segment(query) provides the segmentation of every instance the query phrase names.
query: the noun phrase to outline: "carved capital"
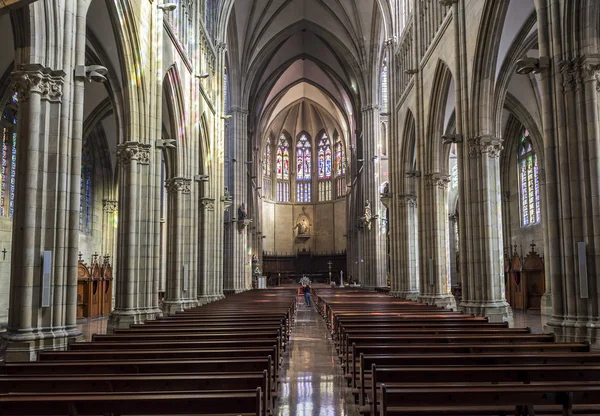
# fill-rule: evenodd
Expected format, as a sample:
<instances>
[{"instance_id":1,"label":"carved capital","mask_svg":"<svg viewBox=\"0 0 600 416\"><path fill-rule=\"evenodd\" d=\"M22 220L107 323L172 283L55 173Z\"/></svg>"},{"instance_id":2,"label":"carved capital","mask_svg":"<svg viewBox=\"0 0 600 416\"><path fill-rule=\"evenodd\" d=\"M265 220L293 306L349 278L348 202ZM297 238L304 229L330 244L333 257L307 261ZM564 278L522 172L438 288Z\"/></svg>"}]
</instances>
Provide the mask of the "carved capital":
<instances>
[{"instance_id":1,"label":"carved capital","mask_svg":"<svg viewBox=\"0 0 600 416\"><path fill-rule=\"evenodd\" d=\"M109 200L105 199L101 202L103 202L103 208L104 212L109 213L113 213L118 211L118 201L114 200Z\"/></svg>"},{"instance_id":2,"label":"carved capital","mask_svg":"<svg viewBox=\"0 0 600 416\"><path fill-rule=\"evenodd\" d=\"M117 145L117 159L118 163L124 165L128 164L132 161L138 161L140 143L134 142L126 142L121 144Z\"/></svg>"},{"instance_id":3,"label":"carved capital","mask_svg":"<svg viewBox=\"0 0 600 416\"><path fill-rule=\"evenodd\" d=\"M577 68L573 61L565 60L561 60L558 65L563 81L563 90L567 91L568 90L575 88L577 82L581 82Z\"/></svg>"},{"instance_id":4,"label":"carved capital","mask_svg":"<svg viewBox=\"0 0 600 416\"><path fill-rule=\"evenodd\" d=\"M487 135L485 136L479 136L474 138L468 139L469 155L470 158L477 158L486 155L491 158L499 158L500 153L503 149L502 143L502 139L497 137Z\"/></svg>"},{"instance_id":5,"label":"carved capital","mask_svg":"<svg viewBox=\"0 0 600 416\"><path fill-rule=\"evenodd\" d=\"M375 105L366 105L360 108L362 112L375 111L379 111L380 107L378 105L374 104Z\"/></svg>"},{"instance_id":6,"label":"carved capital","mask_svg":"<svg viewBox=\"0 0 600 416\"><path fill-rule=\"evenodd\" d=\"M454 224L458 222L458 215L456 214L450 214L448 218L450 223Z\"/></svg>"},{"instance_id":7,"label":"carved capital","mask_svg":"<svg viewBox=\"0 0 600 416\"><path fill-rule=\"evenodd\" d=\"M446 7L450 7L454 4L458 3L458 0L439 0L439 4Z\"/></svg>"},{"instance_id":8,"label":"carved capital","mask_svg":"<svg viewBox=\"0 0 600 416\"><path fill-rule=\"evenodd\" d=\"M579 74L579 78L580 82L596 82L596 89L600 91L600 56L582 56L574 59L574 64L576 67Z\"/></svg>"},{"instance_id":9,"label":"carved capital","mask_svg":"<svg viewBox=\"0 0 600 416\"><path fill-rule=\"evenodd\" d=\"M150 151L152 147L151 145L147 144L140 144L139 148L138 159L138 163L142 165L149 165L150 163Z\"/></svg>"},{"instance_id":10,"label":"carved capital","mask_svg":"<svg viewBox=\"0 0 600 416\"><path fill-rule=\"evenodd\" d=\"M425 188L434 188L447 189L450 181L450 175L438 172L436 172L425 175Z\"/></svg>"},{"instance_id":11,"label":"carved capital","mask_svg":"<svg viewBox=\"0 0 600 416\"><path fill-rule=\"evenodd\" d=\"M13 89L18 93L20 101L28 101L33 93L41 95L41 99L53 101L60 101L62 94L62 89L65 73L62 71L52 71L39 65L26 65L21 67L21 70L16 71L11 74Z\"/></svg>"},{"instance_id":12,"label":"carved capital","mask_svg":"<svg viewBox=\"0 0 600 416\"><path fill-rule=\"evenodd\" d=\"M209 211L211 212L215 210L215 198L204 197L202 198L201 199L201 208L205 211Z\"/></svg>"},{"instance_id":13,"label":"carved capital","mask_svg":"<svg viewBox=\"0 0 600 416\"><path fill-rule=\"evenodd\" d=\"M399 201L399 205L402 207L406 207L415 208L417 205L417 196L414 194L405 194L403 195L399 195L398 197Z\"/></svg>"},{"instance_id":14,"label":"carved capital","mask_svg":"<svg viewBox=\"0 0 600 416\"><path fill-rule=\"evenodd\" d=\"M191 179L182 177L169 178L171 179L166 180L165 187L169 194L173 194L181 192L183 194L191 194Z\"/></svg>"},{"instance_id":15,"label":"carved capital","mask_svg":"<svg viewBox=\"0 0 600 416\"><path fill-rule=\"evenodd\" d=\"M384 43L385 47L394 49L392 48L397 44L397 40L396 36L392 36L391 38L387 39Z\"/></svg>"}]
</instances>

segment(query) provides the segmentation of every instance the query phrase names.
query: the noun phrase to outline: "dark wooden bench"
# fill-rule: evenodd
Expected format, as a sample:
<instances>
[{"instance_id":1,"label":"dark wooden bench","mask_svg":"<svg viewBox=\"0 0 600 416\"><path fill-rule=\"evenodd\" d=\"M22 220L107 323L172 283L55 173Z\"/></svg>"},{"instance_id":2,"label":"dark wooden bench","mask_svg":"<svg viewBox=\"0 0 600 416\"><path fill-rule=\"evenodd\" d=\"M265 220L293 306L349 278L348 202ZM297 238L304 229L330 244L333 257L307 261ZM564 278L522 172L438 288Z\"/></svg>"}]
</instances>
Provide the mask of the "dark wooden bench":
<instances>
[{"instance_id":1,"label":"dark wooden bench","mask_svg":"<svg viewBox=\"0 0 600 416\"><path fill-rule=\"evenodd\" d=\"M528 385L524 384L512 385L484 386L470 385L454 386L416 387L389 387L384 384L380 386L381 407L380 416L451 415L459 416L484 415L506 415L529 416L547 414L554 414L569 416L576 414L597 415L600 408L600 385L592 383L548 383L541 385Z\"/></svg>"},{"instance_id":2,"label":"dark wooden bench","mask_svg":"<svg viewBox=\"0 0 600 416\"><path fill-rule=\"evenodd\" d=\"M196 416L209 415L223 415L258 416L263 414L262 408L261 391L260 387L253 391L246 390L240 391L217 391L198 393L190 392L146 393L148 392L124 393L113 392L107 393L88 393L76 394L72 393L32 394L18 394L0 395L0 414L14 416L46 416L67 415L72 416L95 415L192 415Z\"/></svg>"},{"instance_id":3,"label":"dark wooden bench","mask_svg":"<svg viewBox=\"0 0 600 416\"><path fill-rule=\"evenodd\" d=\"M390 367L413 366L511 366L524 364L533 365L600 365L600 354L584 353L518 353L506 352L502 354L478 354L474 353L466 354L445 354L441 355L429 354L407 355L360 355L359 365L354 369L353 387L366 385L370 379L370 370L374 364L381 368Z\"/></svg>"},{"instance_id":4,"label":"dark wooden bench","mask_svg":"<svg viewBox=\"0 0 600 416\"><path fill-rule=\"evenodd\" d=\"M371 386L368 393L363 390L371 399L370 414L375 415L377 410L375 393L381 384L385 384L389 388L403 387L420 384L424 385L434 382L438 385L444 384L449 385L463 383L501 385L498 383L521 383L528 384L538 382L582 382L586 381L600 383L600 366L588 365L530 365L522 364L518 366L421 366L389 367L380 368L373 363L371 371ZM427 400L421 403L429 403Z\"/></svg>"},{"instance_id":5,"label":"dark wooden bench","mask_svg":"<svg viewBox=\"0 0 600 416\"><path fill-rule=\"evenodd\" d=\"M166 375L162 374L126 375L89 375L85 376L75 375L47 376L5 377L0 376L0 394L33 393L75 393L108 392L130 393L139 392L158 392L183 391L194 392L223 390L255 390L257 386L261 388L263 399L263 409L271 409L272 400L269 393L271 389L268 374L266 370L261 373L222 373L218 374L210 373L178 374Z\"/></svg>"},{"instance_id":6,"label":"dark wooden bench","mask_svg":"<svg viewBox=\"0 0 600 416\"><path fill-rule=\"evenodd\" d=\"M531 343L551 343L554 339L553 335L524 334L508 335L484 335L471 334L467 335L426 335L414 336L410 335L368 336L360 335L347 337L347 343L344 345L349 345L356 343L357 346L363 344L396 345L409 344L422 344L426 343L435 344L508 344ZM349 347L340 352L345 358L345 362L349 362Z\"/></svg>"}]
</instances>

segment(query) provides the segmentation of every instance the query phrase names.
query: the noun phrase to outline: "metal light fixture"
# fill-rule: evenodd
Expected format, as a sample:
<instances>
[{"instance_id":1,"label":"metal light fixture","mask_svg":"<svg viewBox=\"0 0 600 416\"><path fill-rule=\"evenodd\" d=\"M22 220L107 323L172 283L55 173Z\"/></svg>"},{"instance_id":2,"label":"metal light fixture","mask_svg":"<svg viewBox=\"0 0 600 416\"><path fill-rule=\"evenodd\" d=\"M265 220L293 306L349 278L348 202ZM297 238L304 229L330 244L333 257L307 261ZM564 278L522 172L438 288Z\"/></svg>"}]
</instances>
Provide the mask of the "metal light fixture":
<instances>
[{"instance_id":1,"label":"metal light fixture","mask_svg":"<svg viewBox=\"0 0 600 416\"><path fill-rule=\"evenodd\" d=\"M173 3L163 3L165 4L158 5L157 8L164 11L165 12L171 12L177 9L177 4Z\"/></svg>"},{"instance_id":2,"label":"metal light fixture","mask_svg":"<svg viewBox=\"0 0 600 416\"><path fill-rule=\"evenodd\" d=\"M200 74L196 74L195 77L201 79L205 79L209 77L210 75L210 74L205 72L205 73Z\"/></svg>"}]
</instances>

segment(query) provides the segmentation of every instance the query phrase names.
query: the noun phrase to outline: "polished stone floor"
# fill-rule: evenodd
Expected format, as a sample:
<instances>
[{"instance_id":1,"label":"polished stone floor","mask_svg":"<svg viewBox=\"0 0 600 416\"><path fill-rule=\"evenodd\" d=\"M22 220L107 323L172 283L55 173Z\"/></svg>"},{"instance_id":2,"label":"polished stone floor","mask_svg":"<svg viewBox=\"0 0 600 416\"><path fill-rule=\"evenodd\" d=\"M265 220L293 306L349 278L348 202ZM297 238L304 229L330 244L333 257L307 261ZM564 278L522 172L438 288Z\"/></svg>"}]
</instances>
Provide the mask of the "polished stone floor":
<instances>
[{"instance_id":1,"label":"polished stone floor","mask_svg":"<svg viewBox=\"0 0 600 416\"><path fill-rule=\"evenodd\" d=\"M274 413L280 416L354 416L358 415L351 393L344 379L334 346L329 336L326 325L313 306L309 308L301 304L298 313L290 344L284 358L279 396Z\"/></svg>"}]
</instances>

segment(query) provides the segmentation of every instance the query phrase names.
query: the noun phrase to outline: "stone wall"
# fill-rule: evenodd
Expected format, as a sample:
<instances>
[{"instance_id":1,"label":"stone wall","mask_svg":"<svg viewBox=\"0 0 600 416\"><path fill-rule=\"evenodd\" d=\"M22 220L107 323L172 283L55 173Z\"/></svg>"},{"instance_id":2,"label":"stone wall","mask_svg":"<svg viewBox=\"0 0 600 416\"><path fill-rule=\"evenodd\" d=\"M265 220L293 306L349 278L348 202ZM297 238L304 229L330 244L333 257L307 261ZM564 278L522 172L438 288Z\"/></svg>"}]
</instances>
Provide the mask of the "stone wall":
<instances>
[{"instance_id":1,"label":"stone wall","mask_svg":"<svg viewBox=\"0 0 600 416\"><path fill-rule=\"evenodd\" d=\"M331 253L344 251L346 247L346 202L344 198L330 203L306 204L279 204L268 201L263 201L263 233L265 237L263 244L263 250L268 253L281 254L291 254L299 250L305 249L314 253ZM297 238L294 228L299 216L303 214L303 208L306 215L309 219L309 238Z\"/></svg>"}]
</instances>

